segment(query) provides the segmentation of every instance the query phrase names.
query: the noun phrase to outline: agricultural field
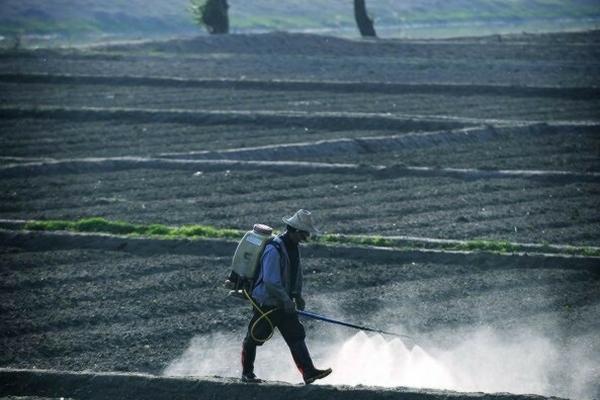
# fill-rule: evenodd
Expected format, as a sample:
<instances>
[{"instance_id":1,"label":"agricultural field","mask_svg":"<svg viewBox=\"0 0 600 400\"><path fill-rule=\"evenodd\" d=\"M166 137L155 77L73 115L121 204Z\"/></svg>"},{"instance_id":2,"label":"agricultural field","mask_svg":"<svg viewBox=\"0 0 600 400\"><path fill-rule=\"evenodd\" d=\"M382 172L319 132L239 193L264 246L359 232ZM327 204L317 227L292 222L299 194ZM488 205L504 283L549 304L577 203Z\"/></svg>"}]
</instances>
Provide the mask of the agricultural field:
<instances>
[{"instance_id":1,"label":"agricultural field","mask_svg":"<svg viewBox=\"0 0 600 400\"><path fill-rule=\"evenodd\" d=\"M281 230L281 218L300 208L313 210L323 233L375 238L403 238L403 248L313 243L303 248L307 301L312 311L409 335L400 342L306 320L309 345L319 363L329 363L336 371L318 392L295 386L300 376L277 354L287 354L280 338L260 349L258 369L265 379L280 382L267 387L271 398L337 398L349 389L358 399L413 394L427 400L446 393L465 399L469 392L508 393L505 398L524 398L529 394L589 399L598 398L600 289L600 101L598 32L429 40L361 41L279 33L70 49L6 51L0 54L0 238L0 320L0 396L92 397L85 390L103 391L104 379L141 381L147 398L160 398L152 377L195 376L208 395L222 389L239 399L246 388L239 383L239 345L246 329L248 306L226 297L222 286L236 242L232 239L132 237L98 232L30 231L25 221L76 221L93 216L132 224L178 226L194 224L245 231L260 221ZM476 241L552 248L552 252L515 253L498 246L496 252L419 249L424 241ZM410 374L391 362L385 382L343 367L353 359L373 370L379 368L345 351L352 346L362 346L362 354L379 351L382 359L406 357ZM50 370L49 386L22 385L33 369ZM93 375L92 384L56 391L88 375L68 375L78 371ZM188 382L174 378L164 381L184 392Z\"/></svg>"}]
</instances>

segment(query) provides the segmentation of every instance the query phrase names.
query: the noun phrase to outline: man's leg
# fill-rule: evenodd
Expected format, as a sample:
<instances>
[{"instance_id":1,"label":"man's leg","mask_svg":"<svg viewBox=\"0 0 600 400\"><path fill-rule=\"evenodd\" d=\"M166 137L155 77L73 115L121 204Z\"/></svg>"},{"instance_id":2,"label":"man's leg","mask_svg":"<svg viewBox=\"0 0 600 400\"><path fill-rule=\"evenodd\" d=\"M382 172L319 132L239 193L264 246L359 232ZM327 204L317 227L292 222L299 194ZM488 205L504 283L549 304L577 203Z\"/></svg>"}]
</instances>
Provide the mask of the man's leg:
<instances>
[{"instance_id":1,"label":"man's leg","mask_svg":"<svg viewBox=\"0 0 600 400\"><path fill-rule=\"evenodd\" d=\"M255 310L252 318L249 323L246 336L243 341L241 357L242 367L242 381L246 382L257 383L262 382L254 373L254 363L256 356L256 348L264 343L265 339L271 334L272 330L271 326L265 318L261 318L262 314ZM275 327L277 320L274 321L275 313L272 313L268 316L272 323ZM262 311L265 312L270 311L267 309ZM256 323L259 319L261 320L257 323Z\"/></svg>"},{"instance_id":2,"label":"man's leg","mask_svg":"<svg viewBox=\"0 0 600 400\"><path fill-rule=\"evenodd\" d=\"M305 383L309 384L318 379L324 378L332 372L331 368L323 370L315 368L305 342L305 331L303 325L299 322L297 314L285 314L282 318L282 320L278 327L282 334L290 350L295 363L303 377Z\"/></svg>"},{"instance_id":3,"label":"man's leg","mask_svg":"<svg viewBox=\"0 0 600 400\"><path fill-rule=\"evenodd\" d=\"M260 382L260 380L255 376L254 371L254 363L256 355L256 349L257 345L250 339L250 340L246 337L243 342L242 349L241 357L242 367L242 380L249 382Z\"/></svg>"}]
</instances>

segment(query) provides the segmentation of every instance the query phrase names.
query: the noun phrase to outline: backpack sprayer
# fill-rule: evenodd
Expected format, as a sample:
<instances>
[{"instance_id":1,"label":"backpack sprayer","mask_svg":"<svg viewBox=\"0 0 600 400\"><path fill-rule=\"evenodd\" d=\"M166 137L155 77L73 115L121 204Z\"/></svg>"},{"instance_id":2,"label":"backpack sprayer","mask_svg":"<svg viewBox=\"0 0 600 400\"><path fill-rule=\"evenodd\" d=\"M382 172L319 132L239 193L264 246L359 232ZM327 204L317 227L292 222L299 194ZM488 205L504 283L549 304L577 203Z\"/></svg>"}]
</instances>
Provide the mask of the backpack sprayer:
<instances>
[{"instance_id":1,"label":"backpack sprayer","mask_svg":"<svg viewBox=\"0 0 600 400\"><path fill-rule=\"evenodd\" d=\"M274 239L273 228L263 224L255 224L252 231L246 232L236 248L233 259L230 273L225 283L225 287L230 289L228 296L249 300L253 307L258 310L261 316L251 327L250 332L254 340L261 342L265 342L273 336L274 327L268 315L276 310L275 309L265 312L255 303L250 294L258 277L260 270L260 262L262 254L266 245ZM297 310L298 315L305 317L352 328L360 330L406 338L411 338L410 336L349 323L337 320L308 311ZM255 327L261 319L265 319L271 328L271 334L265 339L255 338L253 332Z\"/></svg>"}]
</instances>

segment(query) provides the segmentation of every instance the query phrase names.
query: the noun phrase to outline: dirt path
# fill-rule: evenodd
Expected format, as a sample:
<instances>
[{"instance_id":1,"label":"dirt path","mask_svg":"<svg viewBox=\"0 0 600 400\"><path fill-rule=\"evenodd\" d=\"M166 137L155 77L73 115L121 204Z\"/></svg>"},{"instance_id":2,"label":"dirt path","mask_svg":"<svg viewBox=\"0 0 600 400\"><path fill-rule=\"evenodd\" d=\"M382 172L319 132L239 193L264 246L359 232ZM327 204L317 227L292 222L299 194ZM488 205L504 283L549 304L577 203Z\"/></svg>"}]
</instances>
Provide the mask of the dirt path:
<instances>
[{"instance_id":1,"label":"dirt path","mask_svg":"<svg viewBox=\"0 0 600 400\"><path fill-rule=\"evenodd\" d=\"M143 374L74 372L50 370L22 370L1 368L0 373L0 395L37 396L83 398L92 400L144 398L149 400L170 398L174 400L194 398L244 400L250 398L263 398L271 400L292 400L296 399L319 400L326 398L334 400L351 398L356 400L369 399L405 399L409 397L416 400L462 399L466 395L447 391L418 390L402 388L390 389L365 388L315 385L306 387L277 382L270 382L257 385L242 384L239 380L218 377L188 378L161 377ZM529 400L541 399L541 396L478 393L467 395L470 400Z\"/></svg>"}]
</instances>

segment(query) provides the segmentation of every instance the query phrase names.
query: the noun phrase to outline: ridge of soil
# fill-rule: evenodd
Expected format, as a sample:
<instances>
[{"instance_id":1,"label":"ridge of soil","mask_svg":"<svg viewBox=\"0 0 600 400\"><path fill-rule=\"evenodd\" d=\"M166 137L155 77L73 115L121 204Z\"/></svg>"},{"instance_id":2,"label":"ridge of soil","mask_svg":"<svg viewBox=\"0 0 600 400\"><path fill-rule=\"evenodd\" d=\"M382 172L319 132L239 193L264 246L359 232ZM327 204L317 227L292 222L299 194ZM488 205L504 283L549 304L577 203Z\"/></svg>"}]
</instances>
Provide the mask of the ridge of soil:
<instances>
[{"instance_id":1,"label":"ridge of soil","mask_svg":"<svg viewBox=\"0 0 600 400\"><path fill-rule=\"evenodd\" d=\"M366 246L370 247L403 248L407 247L411 249L427 251L428 250L438 250L442 252L458 252L463 253L489 251L484 249L462 250L454 250L442 247L445 245L466 245L470 241L464 240L431 238L427 237L417 237L398 235L391 236L349 235L341 235L341 236L355 239L380 238L390 241L391 245L382 246L368 245L354 245L351 243L333 243L325 244L325 246L362 247ZM575 256L594 257L596 256L584 255L573 254L576 247L567 245L555 244L523 243L510 242L511 251L490 251L494 253L532 254L543 255L556 254L571 257ZM14 231L27 231L26 225L29 223L41 222L34 220L22 220L0 219L0 229ZM126 238L132 236L108 233L96 232L80 232L53 230L31 231L31 232L48 233L59 233L64 232L77 235L95 234L120 237L122 236ZM600 251L600 247L587 246L585 247L596 252ZM173 238L165 237L161 240L177 240L185 238ZM186 240L201 240L203 238L197 237L195 238L189 238ZM223 239L205 238L207 240L225 240ZM146 236L134 236L142 239Z\"/></svg>"},{"instance_id":2,"label":"ridge of soil","mask_svg":"<svg viewBox=\"0 0 600 400\"><path fill-rule=\"evenodd\" d=\"M546 397L533 395L463 393L449 391L402 388L353 387L345 386L315 385L308 386L296 385L280 382L264 382L260 384L246 384L237 379L217 377L168 377L137 373L101 372L74 372L68 371L0 368L0 395L68 397L88 399L92 400L141 398L150 400L169 399L173 400L194 398L243 400L259 398L267 398L271 400L319 400L323 399L342 400L350 398L357 400L368 399L405 399L424 400L461 399L465 398L473 400L530 400L545 399Z\"/></svg>"},{"instance_id":3,"label":"ridge of soil","mask_svg":"<svg viewBox=\"0 0 600 400\"><path fill-rule=\"evenodd\" d=\"M486 85L481 84L435 83L364 82L289 80L277 79L269 80L220 78L222 79L198 79L146 76L111 76L101 75L14 73L0 73L0 82L27 84L36 83L74 85L144 86L223 89L244 90L279 91L313 91L337 93L435 94L440 93L447 95L464 96L484 94L494 96L533 97L559 97L581 99L592 99L600 96L600 87L545 86L496 84Z\"/></svg>"},{"instance_id":4,"label":"ridge of soil","mask_svg":"<svg viewBox=\"0 0 600 400\"><path fill-rule=\"evenodd\" d=\"M332 130L357 129L367 129L390 130L402 129L417 130L437 130L457 128L476 124L474 120L468 120L420 117L406 117L387 114L331 112L316 113L263 111L234 111L188 110L182 109L176 110L129 108L71 107L42 106L34 107L19 107L1 106L0 111L0 118L12 119L36 118L41 119L64 119L72 121L108 120L112 121L189 123L204 125L215 125L226 124L230 125L245 124L265 126L299 126L311 129L328 129Z\"/></svg>"},{"instance_id":5,"label":"ridge of soil","mask_svg":"<svg viewBox=\"0 0 600 400\"><path fill-rule=\"evenodd\" d=\"M509 50L514 53L528 55L534 52L533 46L547 46L558 40L563 44L567 43L571 45L575 42L581 41L585 44L593 43L593 39L600 36L600 30L572 33L528 35L518 35L502 37L497 35L488 37L440 40L368 39L352 39L300 33L272 32L261 34L245 34L200 36L189 39L177 39L165 41L136 44L97 46L95 50L112 52L133 51L150 51L170 53L205 53L224 52L238 54L292 54L330 56L386 56L398 54L409 54L423 50L444 54L457 48L467 50L473 46L486 48L490 52Z\"/></svg>"},{"instance_id":6,"label":"ridge of soil","mask_svg":"<svg viewBox=\"0 0 600 400\"><path fill-rule=\"evenodd\" d=\"M45 175L94 173L143 169L177 170L206 172L213 171L249 170L268 171L275 169L280 173L293 176L309 173L355 173L389 178L406 177L444 177L468 180L517 178L557 182L600 182L600 172L584 172L536 170L491 170L427 167L416 167L401 165L382 166L359 164L338 164L301 161L251 161L224 159L199 159L195 160L130 157L118 157L116 158L99 158L26 162L0 166L0 177L11 178Z\"/></svg>"},{"instance_id":7,"label":"ridge of soil","mask_svg":"<svg viewBox=\"0 0 600 400\"><path fill-rule=\"evenodd\" d=\"M166 254L193 255L207 255L227 257L234 253L238 241L227 239L199 238L191 239L175 239L121 236L110 234L69 232L65 231L44 231L10 230L0 229L0 237L5 245L31 250L45 251L55 249L69 250L74 249L93 249L111 251L121 251L143 256ZM511 264L513 268L539 268L542 264L546 268L565 268L564 261L569 260L569 268L584 268L598 270L600 257L573 255L553 253L518 252L508 253L497 253L481 251L454 251L435 249L404 249L370 246L310 244L304 247L303 253L308 257L325 257L334 258L351 257L357 259L376 262L417 260L422 262L481 263L481 265L503 263Z\"/></svg>"},{"instance_id":8,"label":"ridge of soil","mask_svg":"<svg viewBox=\"0 0 600 400\"><path fill-rule=\"evenodd\" d=\"M171 158L198 159L214 159L269 160L287 160L310 157L321 157L352 154L381 153L417 148L432 147L454 143L462 143L485 142L493 139L500 140L511 135L530 135L535 136L559 134L574 135L585 132L597 132L600 128L600 124L590 123L566 123L542 123L501 126L491 125L449 130L406 133L382 136L370 136L322 140L307 142L278 144L239 148L231 148L216 150L183 152L177 153L160 153L158 157Z\"/></svg>"}]
</instances>

